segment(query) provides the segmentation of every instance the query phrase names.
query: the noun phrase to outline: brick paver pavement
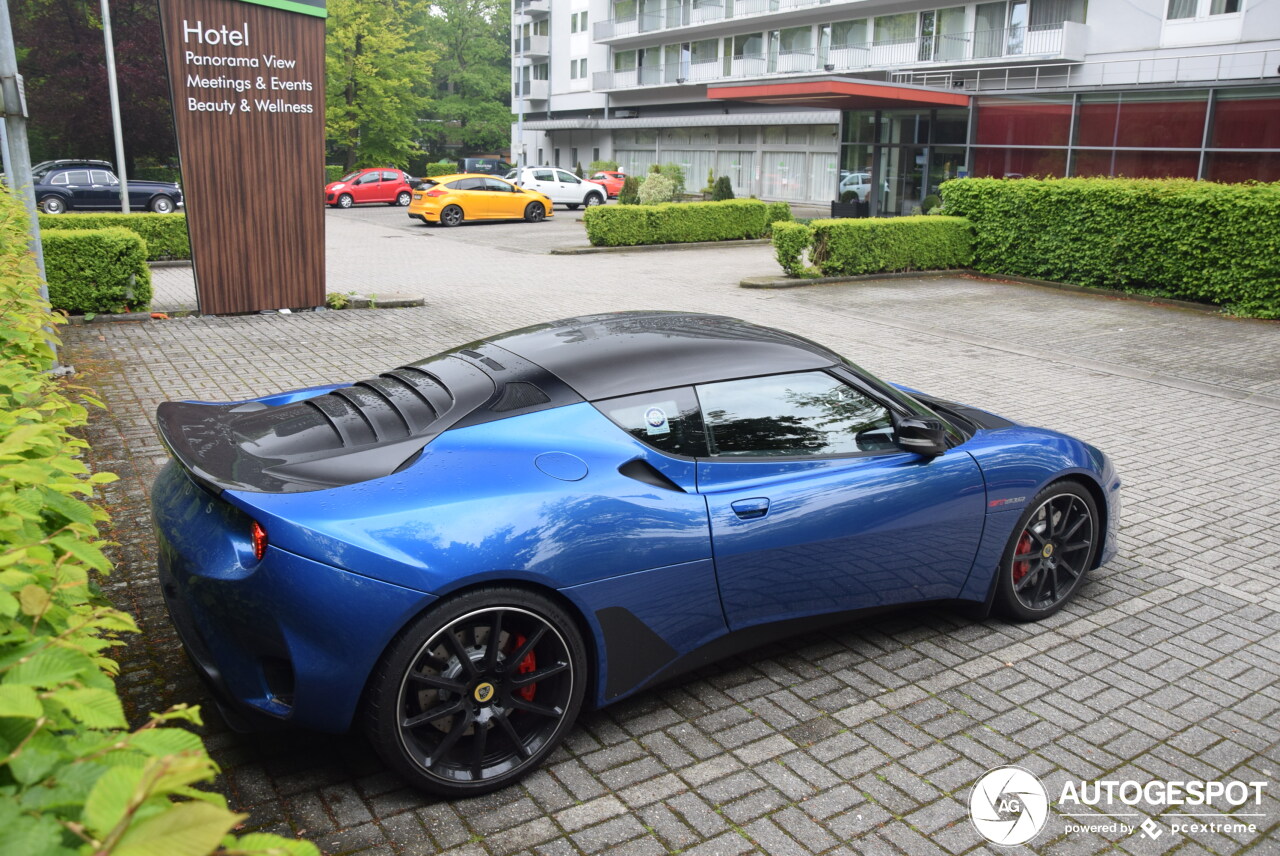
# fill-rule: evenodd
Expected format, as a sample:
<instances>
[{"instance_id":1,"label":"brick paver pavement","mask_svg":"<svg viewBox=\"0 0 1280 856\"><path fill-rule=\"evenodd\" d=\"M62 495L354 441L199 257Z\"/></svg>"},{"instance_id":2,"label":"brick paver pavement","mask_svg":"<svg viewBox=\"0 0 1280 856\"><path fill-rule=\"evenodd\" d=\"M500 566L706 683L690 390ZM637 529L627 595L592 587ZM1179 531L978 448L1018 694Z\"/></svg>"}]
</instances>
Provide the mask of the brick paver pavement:
<instances>
[{"instance_id":1,"label":"brick paver pavement","mask_svg":"<svg viewBox=\"0 0 1280 856\"><path fill-rule=\"evenodd\" d=\"M1205 807L1112 806L1129 827L1155 815L1157 832L1067 831L1067 823L1107 825L1111 817L1068 818L1057 805L1030 849L1042 854L1278 853L1280 829L1280 593L1280 326L1047 289L962 278L920 278L780 291L739 290L739 279L777 270L767 247L568 257L540 255L544 244L583 242L571 218L543 226L493 225L415 231L395 209L362 209L328 215L330 290L421 293L425 307L91 326L67 330L65 356L109 402L90 424L94 463L123 477L107 491L121 545L107 591L144 629L122 652L121 689L133 719L175 702L208 700L182 657L155 584L146 492L165 455L153 431L153 407L167 398L230 399L335 380L354 379L505 328L582 313L640 307L715 311L790 329L832 346L879 375L1026 421L1073 433L1109 451L1125 480L1121 551L1056 618L1032 626L973 620L945 610L913 609L768 645L583 718L562 749L524 783L488 797L448 804L414 792L380 766L360 738L305 734L234 735L206 705L207 741L225 771L218 785L254 827L312 838L329 854L803 854L948 854L989 850L968 819L968 793L984 770L1018 763L1041 777L1054 801L1068 780L1234 780L1267 782L1261 803L1232 810L1255 829L1171 830ZM181 269L156 278L179 295Z\"/></svg>"}]
</instances>

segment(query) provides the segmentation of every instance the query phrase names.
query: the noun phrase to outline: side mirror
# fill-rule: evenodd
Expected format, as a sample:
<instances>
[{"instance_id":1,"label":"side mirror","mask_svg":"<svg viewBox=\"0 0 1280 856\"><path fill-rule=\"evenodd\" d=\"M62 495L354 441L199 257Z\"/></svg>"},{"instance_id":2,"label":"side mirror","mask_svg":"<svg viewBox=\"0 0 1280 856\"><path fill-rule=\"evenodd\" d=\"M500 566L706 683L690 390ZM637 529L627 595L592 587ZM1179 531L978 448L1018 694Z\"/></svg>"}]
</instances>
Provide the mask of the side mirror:
<instances>
[{"instance_id":1,"label":"side mirror","mask_svg":"<svg viewBox=\"0 0 1280 856\"><path fill-rule=\"evenodd\" d=\"M946 430L938 420L915 417L900 417L895 415L893 419L894 427L894 442L902 450L933 458L942 454L948 449Z\"/></svg>"}]
</instances>

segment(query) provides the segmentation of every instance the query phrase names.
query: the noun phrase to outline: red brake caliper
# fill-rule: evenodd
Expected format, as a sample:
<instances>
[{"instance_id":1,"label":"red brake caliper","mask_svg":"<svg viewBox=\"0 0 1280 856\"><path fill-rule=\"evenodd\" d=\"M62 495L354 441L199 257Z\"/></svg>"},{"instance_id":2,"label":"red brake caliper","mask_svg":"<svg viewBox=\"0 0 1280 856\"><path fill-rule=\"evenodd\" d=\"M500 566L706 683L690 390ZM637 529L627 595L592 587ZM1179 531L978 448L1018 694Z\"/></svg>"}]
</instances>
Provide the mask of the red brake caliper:
<instances>
[{"instance_id":1,"label":"red brake caliper","mask_svg":"<svg viewBox=\"0 0 1280 856\"><path fill-rule=\"evenodd\" d=\"M517 674L528 674L533 672L537 669L535 653L531 650L527 656L517 665L516 670ZM535 683L516 691L526 701L532 702L536 694L537 683ZM513 649L517 650L526 643L526 638L522 635L517 635Z\"/></svg>"},{"instance_id":2,"label":"red brake caliper","mask_svg":"<svg viewBox=\"0 0 1280 856\"><path fill-rule=\"evenodd\" d=\"M1030 561L1025 560L1013 562L1013 582L1016 583L1022 580L1026 576L1030 569ZM1032 544L1031 537L1028 532L1024 531L1021 536L1015 548L1015 555L1021 555L1030 552Z\"/></svg>"}]
</instances>

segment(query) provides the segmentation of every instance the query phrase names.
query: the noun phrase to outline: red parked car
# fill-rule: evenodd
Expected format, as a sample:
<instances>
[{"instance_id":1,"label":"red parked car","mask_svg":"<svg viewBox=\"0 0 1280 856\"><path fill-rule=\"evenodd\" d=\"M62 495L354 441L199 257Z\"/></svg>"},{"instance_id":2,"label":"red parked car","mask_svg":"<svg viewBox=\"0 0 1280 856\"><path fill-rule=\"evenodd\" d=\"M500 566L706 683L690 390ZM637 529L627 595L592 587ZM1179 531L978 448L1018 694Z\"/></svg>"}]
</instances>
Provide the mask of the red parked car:
<instances>
[{"instance_id":1,"label":"red parked car","mask_svg":"<svg viewBox=\"0 0 1280 856\"><path fill-rule=\"evenodd\" d=\"M384 203L407 207L412 198L413 179L401 170L390 168L373 168L356 171L325 186L325 204L340 208L350 208L353 204L370 203Z\"/></svg>"},{"instance_id":2,"label":"red parked car","mask_svg":"<svg viewBox=\"0 0 1280 856\"><path fill-rule=\"evenodd\" d=\"M626 174L620 171L600 171L590 177L589 181L603 185L605 187L609 197L613 198L618 196L626 179Z\"/></svg>"}]
</instances>

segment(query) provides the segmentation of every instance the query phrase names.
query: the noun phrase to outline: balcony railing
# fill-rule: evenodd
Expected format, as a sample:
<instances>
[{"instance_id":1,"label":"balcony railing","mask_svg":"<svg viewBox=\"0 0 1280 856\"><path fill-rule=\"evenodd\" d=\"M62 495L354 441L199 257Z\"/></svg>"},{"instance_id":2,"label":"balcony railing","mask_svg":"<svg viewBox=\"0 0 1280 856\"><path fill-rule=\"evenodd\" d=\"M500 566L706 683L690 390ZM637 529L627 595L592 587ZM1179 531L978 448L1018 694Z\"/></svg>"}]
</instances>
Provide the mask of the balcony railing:
<instances>
[{"instance_id":1,"label":"balcony railing","mask_svg":"<svg viewBox=\"0 0 1280 856\"><path fill-rule=\"evenodd\" d=\"M613 90L635 87L743 79L785 74L809 73L822 71L841 72L872 69L898 70L1022 56L1037 59L1048 57L1070 59L1083 49L1084 25L1070 23L1053 27L1012 28L858 44L833 45L820 51L810 49L739 55L696 64L685 62L617 71L596 73L592 78L596 90ZM920 71L911 73L937 76L943 72Z\"/></svg>"},{"instance_id":2,"label":"balcony railing","mask_svg":"<svg viewBox=\"0 0 1280 856\"><path fill-rule=\"evenodd\" d=\"M544 101L549 99L549 80L529 80L523 82L523 93L521 83L517 82L513 84L513 99L519 99L523 95L524 99L534 101Z\"/></svg>"},{"instance_id":3,"label":"balcony railing","mask_svg":"<svg viewBox=\"0 0 1280 856\"><path fill-rule=\"evenodd\" d=\"M549 37L544 35L534 35L521 38L519 37L513 39L513 53L517 58L522 54L527 57L534 56L549 56Z\"/></svg>"},{"instance_id":4,"label":"balcony railing","mask_svg":"<svg viewBox=\"0 0 1280 856\"><path fill-rule=\"evenodd\" d=\"M527 15L536 18L544 17L550 14L550 0L515 0L515 13Z\"/></svg>"}]
</instances>

